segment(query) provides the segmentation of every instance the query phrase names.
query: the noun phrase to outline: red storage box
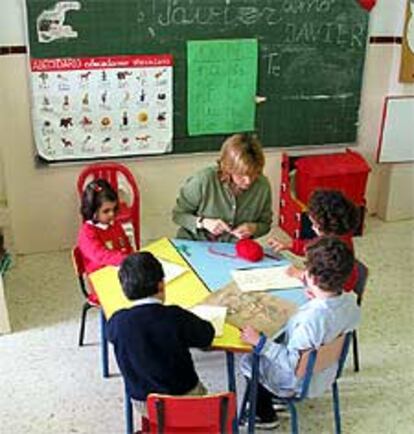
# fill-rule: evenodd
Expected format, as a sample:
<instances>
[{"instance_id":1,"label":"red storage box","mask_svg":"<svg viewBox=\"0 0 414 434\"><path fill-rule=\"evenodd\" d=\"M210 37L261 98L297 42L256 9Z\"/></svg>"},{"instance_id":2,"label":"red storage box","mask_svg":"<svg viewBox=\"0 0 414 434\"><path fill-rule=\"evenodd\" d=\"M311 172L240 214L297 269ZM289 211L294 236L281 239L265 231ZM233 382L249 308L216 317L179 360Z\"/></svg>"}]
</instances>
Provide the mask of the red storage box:
<instances>
[{"instance_id":1,"label":"red storage box","mask_svg":"<svg viewBox=\"0 0 414 434\"><path fill-rule=\"evenodd\" d=\"M311 156L299 158L295 161L296 173L296 194L298 199L304 203L308 203L310 196L315 189L322 188L333 189L342 191L350 200L357 204L364 204L366 185L369 172L371 169L365 160L359 153L349 150L343 153Z\"/></svg>"}]
</instances>

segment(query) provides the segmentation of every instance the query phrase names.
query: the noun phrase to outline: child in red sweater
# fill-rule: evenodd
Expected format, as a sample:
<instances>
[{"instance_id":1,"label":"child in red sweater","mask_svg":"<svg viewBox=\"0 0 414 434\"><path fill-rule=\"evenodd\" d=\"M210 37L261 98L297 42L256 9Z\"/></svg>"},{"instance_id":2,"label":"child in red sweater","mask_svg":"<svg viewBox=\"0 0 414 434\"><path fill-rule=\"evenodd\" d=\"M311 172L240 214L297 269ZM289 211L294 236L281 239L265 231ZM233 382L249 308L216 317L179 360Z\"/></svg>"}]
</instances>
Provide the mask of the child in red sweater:
<instances>
[{"instance_id":1,"label":"child in red sweater","mask_svg":"<svg viewBox=\"0 0 414 434\"><path fill-rule=\"evenodd\" d=\"M313 192L310 198L308 206L308 215L312 224L312 228L317 237L328 236L335 236L342 240L352 251L354 251L352 237L359 225L360 219L359 209L339 191L333 190L318 189ZM268 241L269 246L276 252L286 249L297 255L304 256L305 252L306 246L311 240L293 240L287 243L283 243L275 238L270 238ZM355 265L353 270L344 286L345 291L352 291L355 287L358 277L358 273ZM288 272L293 276L301 278L303 272L296 268L292 267Z\"/></svg>"},{"instance_id":2,"label":"child in red sweater","mask_svg":"<svg viewBox=\"0 0 414 434\"><path fill-rule=\"evenodd\" d=\"M86 272L90 273L108 265L119 265L126 256L132 252L132 247L120 223L114 220L118 209L118 196L109 183L102 179L97 179L89 183L83 192L80 210L84 221L78 235L78 246L82 253Z\"/></svg>"}]
</instances>

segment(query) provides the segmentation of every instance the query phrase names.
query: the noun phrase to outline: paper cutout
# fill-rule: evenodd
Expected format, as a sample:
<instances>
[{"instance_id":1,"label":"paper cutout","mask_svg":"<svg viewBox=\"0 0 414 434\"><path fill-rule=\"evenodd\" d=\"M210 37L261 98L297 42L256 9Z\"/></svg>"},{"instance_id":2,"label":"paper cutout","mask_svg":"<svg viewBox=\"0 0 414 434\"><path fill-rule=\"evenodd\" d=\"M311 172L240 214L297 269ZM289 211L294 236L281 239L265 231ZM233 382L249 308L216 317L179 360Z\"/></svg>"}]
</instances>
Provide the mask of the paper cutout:
<instances>
[{"instance_id":1,"label":"paper cutout","mask_svg":"<svg viewBox=\"0 0 414 434\"><path fill-rule=\"evenodd\" d=\"M258 42L254 39L232 40L188 41L187 45L188 51L188 127L189 135L194 135L226 133L254 130L258 59Z\"/></svg>"},{"instance_id":2,"label":"paper cutout","mask_svg":"<svg viewBox=\"0 0 414 434\"><path fill-rule=\"evenodd\" d=\"M296 288L303 286L303 282L299 279L287 275L288 266L279 266L275 267L233 270L232 273L234 279L240 290L244 292L273 290L278 289Z\"/></svg>"},{"instance_id":3,"label":"paper cutout","mask_svg":"<svg viewBox=\"0 0 414 434\"><path fill-rule=\"evenodd\" d=\"M244 293L239 290L236 284L232 283L213 293L203 300L203 304L213 305L227 307L227 313L226 322L240 328L249 325L271 337L279 333L288 320L297 310L297 305L289 301L271 295L266 293L252 292Z\"/></svg>"},{"instance_id":4,"label":"paper cutout","mask_svg":"<svg viewBox=\"0 0 414 434\"><path fill-rule=\"evenodd\" d=\"M227 307L223 306L217 306L201 304L202 305L197 305L190 309L190 311L199 317L210 322L213 326L215 331L215 337L219 337L223 335L223 330L227 312Z\"/></svg>"},{"instance_id":5,"label":"paper cutout","mask_svg":"<svg viewBox=\"0 0 414 434\"><path fill-rule=\"evenodd\" d=\"M81 8L81 3L78 1L62 1L56 3L52 9L45 10L41 12L36 21L38 39L40 43L48 43L61 38L78 38L78 32L73 29L71 25L65 23L66 13L69 11L79 11Z\"/></svg>"},{"instance_id":6,"label":"paper cutout","mask_svg":"<svg viewBox=\"0 0 414 434\"><path fill-rule=\"evenodd\" d=\"M160 258L157 258L161 264L163 268L165 276L164 280L166 284L170 282L183 274L189 270L182 266L165 260Z\"/></svg>"}]
</instances>

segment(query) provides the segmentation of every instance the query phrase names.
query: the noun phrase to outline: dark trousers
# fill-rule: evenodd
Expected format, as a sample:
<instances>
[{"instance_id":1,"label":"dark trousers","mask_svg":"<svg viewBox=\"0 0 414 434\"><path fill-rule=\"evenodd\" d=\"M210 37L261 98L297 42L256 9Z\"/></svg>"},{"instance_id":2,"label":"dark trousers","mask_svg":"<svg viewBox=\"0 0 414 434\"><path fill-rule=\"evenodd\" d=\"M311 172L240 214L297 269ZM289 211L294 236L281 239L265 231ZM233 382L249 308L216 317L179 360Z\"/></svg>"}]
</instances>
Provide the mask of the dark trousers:
<instances>
[{"instance_id":1,"label":"dark trousers","mask_svg":"<svg viewBox=\"0 0 414 434\"><path fill-rule=\"evenodd\" d=\"M260 419L267 420L275 416L275 410L273 409L272 402L274 395L259 383L258 384L257 395L256 414Z\"/></svg>"}]
</instances>

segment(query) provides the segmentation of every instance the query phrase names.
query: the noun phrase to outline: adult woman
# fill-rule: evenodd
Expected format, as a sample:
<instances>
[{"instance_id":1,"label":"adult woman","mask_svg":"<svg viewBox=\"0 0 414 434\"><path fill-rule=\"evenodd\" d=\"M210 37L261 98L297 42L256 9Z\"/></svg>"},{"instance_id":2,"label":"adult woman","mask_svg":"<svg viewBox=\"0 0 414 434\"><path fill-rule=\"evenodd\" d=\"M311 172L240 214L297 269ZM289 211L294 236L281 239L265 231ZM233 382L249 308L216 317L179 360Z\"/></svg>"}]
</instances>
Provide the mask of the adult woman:
<instances>
[{"instance_id":1,"label":"adult woman","mask_svg":"<svg viewBox=\"0 0 414 434\"><path fill-rule=\"evenodd\" d=\"M173 221L180 226L176 237L197 240L210 240L226 242L234 242L239 239L263 236L269 232L272 220L272 212L271 189L268 179L262 174L265 161L262 147L256 136L248 134L235 134L226 139L222 146L217 166L210 166L198 172L186 180L179 193L173 212Z\"/></svg>"}]
</instances>

